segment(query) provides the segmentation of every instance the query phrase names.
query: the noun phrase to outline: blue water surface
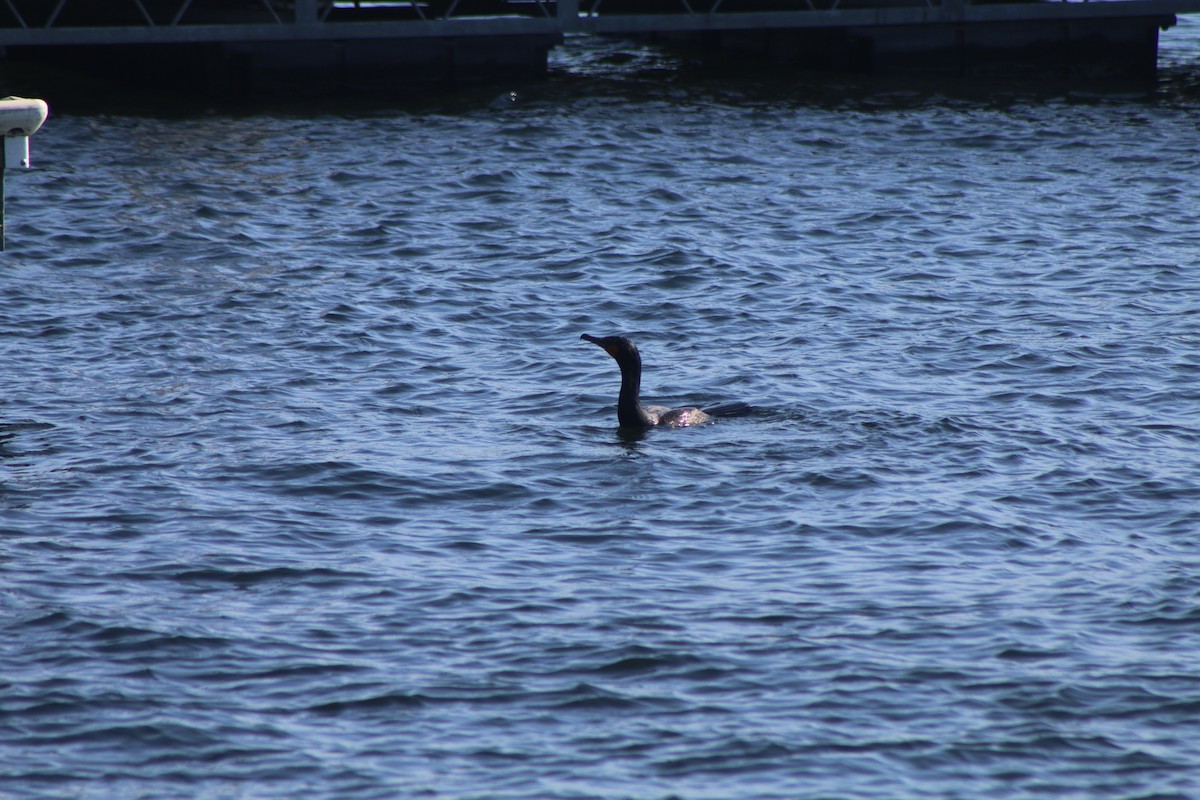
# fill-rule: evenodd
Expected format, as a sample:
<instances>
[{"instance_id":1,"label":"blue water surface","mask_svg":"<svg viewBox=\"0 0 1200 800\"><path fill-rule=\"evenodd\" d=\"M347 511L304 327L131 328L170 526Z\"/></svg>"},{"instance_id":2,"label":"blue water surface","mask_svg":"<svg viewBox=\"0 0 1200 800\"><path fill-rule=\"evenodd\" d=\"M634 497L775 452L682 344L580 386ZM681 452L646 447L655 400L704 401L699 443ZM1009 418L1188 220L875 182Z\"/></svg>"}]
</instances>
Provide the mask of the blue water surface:
<instances>
[{"instance_id":1,"label":"blue water surface","mask_svg":"<svg viewBox=\"0 0 1200 800\"><path fill-rule=\"evenodd\" d=\"M1187 20L1165 36L1159 84L1127 91L948 85L831 77L757 81L688 78L666 54L632 43L592 43L559 57L549 80L398 103L55 115L33 141L34 170L9 174L8 246L0 276L0 795L13 797L266 798L1190 798L1200 795L1200 235L1199 28ZM643 351L646 398L670 404L751 403L751 414L682 430L616 431L617 365L580 333L632 335Z\"/></svg>"}]
</instances>

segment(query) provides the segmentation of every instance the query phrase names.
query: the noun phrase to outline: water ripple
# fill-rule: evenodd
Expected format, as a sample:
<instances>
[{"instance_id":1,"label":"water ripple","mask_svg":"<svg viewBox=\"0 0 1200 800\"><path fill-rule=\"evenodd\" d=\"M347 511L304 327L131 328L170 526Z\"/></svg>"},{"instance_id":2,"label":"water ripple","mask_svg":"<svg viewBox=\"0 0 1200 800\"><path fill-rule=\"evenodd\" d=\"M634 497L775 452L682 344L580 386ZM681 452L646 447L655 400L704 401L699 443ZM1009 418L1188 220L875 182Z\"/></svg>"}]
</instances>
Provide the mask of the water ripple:
<instances>
[{"instance_id":1,"label":"water ripple","mask_svg":"<svg viewBox=\"0 0 1200 800\"><path fill-rule=\"evenodd\" d=\"M689 67L643 45L607 41L502 103L472 91L403 108L345 108L336 122L302 111L162 117L57 115L38 137L38 169L12 175L0 335L7 361L0 387L0 618L0 792L15 796L626 797L879 797L904 793L929 797L1188 797L1196 794L1200 583L1194 534L1200 522L1197 325L1192 288L1196 97L1188 59L1174 53L1164 85L1153 96L1057 97L1011 89L991 96L845 83L691 81ZM639 340L647 397L673 403L751 402L751 414L685 430L615 433L616 365L578 334L620 332Z\"/></svg>"}]
</instances>

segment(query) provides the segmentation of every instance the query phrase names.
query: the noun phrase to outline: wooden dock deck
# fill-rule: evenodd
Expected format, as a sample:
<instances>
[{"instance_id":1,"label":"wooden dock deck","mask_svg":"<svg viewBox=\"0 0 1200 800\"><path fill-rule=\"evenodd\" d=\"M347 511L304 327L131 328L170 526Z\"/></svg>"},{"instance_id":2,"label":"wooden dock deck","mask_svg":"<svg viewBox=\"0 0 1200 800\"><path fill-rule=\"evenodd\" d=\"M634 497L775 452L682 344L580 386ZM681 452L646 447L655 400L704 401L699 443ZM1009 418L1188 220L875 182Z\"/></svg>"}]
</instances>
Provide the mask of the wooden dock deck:
<instances>
[{"instance_id":1,"label":"wooden dock deck","mask_svg":"<svg viewBox=\"0 0 1200 800\"><path fill-rule=\"evenodd\" d=\"M277 82L284 79L328 85L352 83L383 72L400 81L464 80L538 74L545 72L547 53L570 33L634 37L815 67L869 71L905 69L962 74L990 73L1145 76L1155 71L1158 34L1174 25L1178 14L1200 12L1200 0L1094 0L1087 2L1001 0L328 0L1 0L0 5L0 52L6 57L126 64L131 70L199 69L219 78L216 84Z\"/></svg>"}]
</instances>

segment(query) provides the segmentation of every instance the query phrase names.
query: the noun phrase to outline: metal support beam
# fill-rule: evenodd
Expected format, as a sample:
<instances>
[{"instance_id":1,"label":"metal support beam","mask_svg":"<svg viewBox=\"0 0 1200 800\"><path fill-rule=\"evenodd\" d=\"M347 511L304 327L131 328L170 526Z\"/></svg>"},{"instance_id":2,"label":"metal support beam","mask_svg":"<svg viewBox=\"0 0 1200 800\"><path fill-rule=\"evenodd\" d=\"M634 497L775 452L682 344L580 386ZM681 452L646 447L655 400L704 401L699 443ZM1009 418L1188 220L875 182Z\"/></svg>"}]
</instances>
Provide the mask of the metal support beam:
<instances>
[{"instance_id":1,"label":"metal support beam","mask_svg":"<svg viewBox=\"0 0 1200 800\"><path fill-rule=\"evenodd\" d=\"M572 32L579 30L579 0L557 0L557 16L561 31Z\"/></svg>"},{"instance_id":2,"label":"metal support beam","mask_svg":"<svg viewBox=\"0 0 1200 800\"><path fill-rule=\"evenodd\" d=\"M296 0L295 5L295 23L298 25L305 25L316 24L319 22L318 15L318 7L317 0Z\"/></svg>"}]
</instances>

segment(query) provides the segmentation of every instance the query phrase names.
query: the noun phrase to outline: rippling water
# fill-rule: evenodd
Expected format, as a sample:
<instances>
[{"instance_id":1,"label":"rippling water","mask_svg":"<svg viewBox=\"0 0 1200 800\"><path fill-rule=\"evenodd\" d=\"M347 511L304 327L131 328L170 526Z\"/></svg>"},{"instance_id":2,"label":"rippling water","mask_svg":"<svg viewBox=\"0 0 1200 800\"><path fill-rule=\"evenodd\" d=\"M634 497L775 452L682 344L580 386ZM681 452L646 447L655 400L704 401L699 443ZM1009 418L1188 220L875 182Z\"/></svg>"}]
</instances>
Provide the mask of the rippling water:
<instances>
[{"instance_id":1,"label":"rippling water","mask_svg":"<svg viewBox=\"0 0 1200 800\"><path fill-rule=\"evenodd\" d=\"M33 141L35 171L9 174L9 243L0 280L0 795L25 797L854 798L911 797L1191 798L1200 794L1200 308L1196 270L1200 257L1200 37L1188 22L1167 36L1160 87L1123 94L909 86L828 78L760 83L680 79L670 58L629 44L587 44L542 84L472 90L411 106L145 115L57 115ZM583 333L634 335L648 366L643 389L656 402L752 402L751 416L634 437L615 432L616 367Z\"/></svg>"}]
</instances>

